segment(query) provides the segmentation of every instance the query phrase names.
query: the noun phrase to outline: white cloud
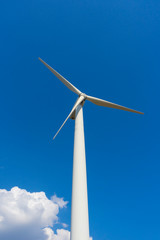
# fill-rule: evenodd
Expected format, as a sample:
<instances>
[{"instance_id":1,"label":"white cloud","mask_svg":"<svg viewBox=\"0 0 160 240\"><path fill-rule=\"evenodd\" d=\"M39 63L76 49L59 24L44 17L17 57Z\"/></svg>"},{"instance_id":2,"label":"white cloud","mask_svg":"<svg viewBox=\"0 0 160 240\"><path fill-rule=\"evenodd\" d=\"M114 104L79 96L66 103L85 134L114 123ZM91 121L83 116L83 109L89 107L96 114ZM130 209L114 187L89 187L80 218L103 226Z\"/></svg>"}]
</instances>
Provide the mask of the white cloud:
<instances>
[{"instance_id":1,"label":"white cloud","mask_svg":"<svg viewBox=\"0 0 160 240\"><path fill-rule=\"evenodd\" d=\"M64 201L63 198L59 198L55 195L49 200L46 196L44 192L37 192L31 193L17 187L15 187L8 191L4 189L0 189L0 239L7 240L65 240L69 240L69 231L62 229L58 229L56 235L50 227L53 227L54 223L58 222L58 218L59 208L62 208L66 206L67 202Z\"/></svg>"},{"instance_id":2,"label":"white cloud","mask_svg":"<svg viewBox=\"0 0 160 240\"><path fill-rule=\"evenodd\" d=\"M66 228L69 226L65 223L62 223L62 225L65 229Z\"/></svg>"},{"instance_id":3,"label":"white cloud","mask_svg":"<svg viewBox=\"0 0 160 240\"><path fill-rule=\"evenodd\" d=\"M63 198L59 198L55 195L53 196L52 196L51 200L55 203L57 203L58 204L60 208L66 207L66 206L68 202L63 200Z\"/></svg>"},{"instance_id":4,"label":"white cloud","mask_svg":"<svg viewBox=\"0 0 160 240\"><path fill-rule=\"evenodd\" d=\"M62 229L58 229L57 231L57 235L56 233L55 235L51 228L45 228L44 231L48 238L47 240L70 240L70 232L66 230Z\"/></svg>"},{"instance_id":5,"label":"white cloud","mask_svg":"<svg viewBox=\"0 0 160 240\"><path fill-rule=\"evenodd\" d=\"M8 191L4 189L0 189L0 239L5 240L70 240L70 232L65 229L57 229L55 233L52 229L55 223L58 223L58 217L59 209L66 207L68 202L63 200L63 198L59 198L55 195L49 200L46 196L44 192L35 192L31 193L23 189L17 188L19 187L15 187ZM61 223L62 227L66 228L68 224ZM89 239L92 240L92 238Z\"/></svg>"}]
</instances>

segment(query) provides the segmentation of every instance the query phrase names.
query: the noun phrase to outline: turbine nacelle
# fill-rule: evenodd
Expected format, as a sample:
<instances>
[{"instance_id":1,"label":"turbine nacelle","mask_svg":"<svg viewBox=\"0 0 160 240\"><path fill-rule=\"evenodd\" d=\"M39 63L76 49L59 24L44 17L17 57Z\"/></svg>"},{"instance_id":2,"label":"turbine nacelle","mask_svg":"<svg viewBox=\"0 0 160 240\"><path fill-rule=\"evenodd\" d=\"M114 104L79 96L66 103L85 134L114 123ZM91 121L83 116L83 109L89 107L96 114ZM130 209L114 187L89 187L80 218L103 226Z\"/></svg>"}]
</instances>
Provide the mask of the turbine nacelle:
<instances>
[{"instance_id":1,"label":"turbine nacelle","mask_svg":"<svg viewBox=\"0 0 160 240\"><path fill-rule=\"evenodd\" d=\"M87 95L83 93L82 92L79 96L79 97L83 97L82 102L80 104L83 106L85 102L86 98L87 100ZM70 118L70 119L75 120L76 112L76 108L71 115Z\"/></svg>"},{"instance_id":2,"label":"turbine nacelle","mask_svg":"<svg viewBox=\"0 0 160 240\"><path fill-rule=\"evenodd\" d=\"M140 114L144 114L143 113L126 107L120 105L104 100L90 96L89 96L84 93L83 93L73 85L61 75L57 72L45 62L40 58L39 59L54 75L69 89L75 93L79 96L70 113L60 128L56 134L53 139L55 138L64 125L68 119L68 118L75 119L75 111L78 105L81 104L83 107L85 100L87 100L99 106L107 107L109 108L113 108L126 111L132 112Z\"/></svg>"}]
</instances>

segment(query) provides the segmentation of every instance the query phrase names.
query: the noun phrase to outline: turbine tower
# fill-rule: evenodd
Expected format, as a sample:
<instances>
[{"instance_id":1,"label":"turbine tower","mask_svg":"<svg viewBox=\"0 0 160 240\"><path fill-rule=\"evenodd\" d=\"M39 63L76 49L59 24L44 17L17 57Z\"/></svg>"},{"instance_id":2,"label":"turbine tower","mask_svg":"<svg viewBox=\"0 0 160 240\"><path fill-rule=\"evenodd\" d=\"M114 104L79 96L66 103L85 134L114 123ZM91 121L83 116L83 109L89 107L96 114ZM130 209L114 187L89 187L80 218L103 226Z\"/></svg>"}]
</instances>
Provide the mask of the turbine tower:
<instances>
[{"instance_id":1,"label":"turbine tower","mask_svg":"<svg viewBox=\"0 0 160 240\"><path fill-rule=\"evenodd\" d=\"M70 118L75 120L74 144L73 168L72 189L72 196L71 219L71 240L89 240L89 226L88 207L87 184L86 168L85 147L84 133L83 118L83 106L86 100L88 100L93 103L100 106L108 107L136 113L141 114L144 113L106 101L101 99L86 95L79 90L46 63L40 58L38 59L60 80L65 86L78 95L78 98L73 107L71 111L62 125L58 131L53 138L54 139L62 128L68 119Z\"/></svg>"}]
</instances>

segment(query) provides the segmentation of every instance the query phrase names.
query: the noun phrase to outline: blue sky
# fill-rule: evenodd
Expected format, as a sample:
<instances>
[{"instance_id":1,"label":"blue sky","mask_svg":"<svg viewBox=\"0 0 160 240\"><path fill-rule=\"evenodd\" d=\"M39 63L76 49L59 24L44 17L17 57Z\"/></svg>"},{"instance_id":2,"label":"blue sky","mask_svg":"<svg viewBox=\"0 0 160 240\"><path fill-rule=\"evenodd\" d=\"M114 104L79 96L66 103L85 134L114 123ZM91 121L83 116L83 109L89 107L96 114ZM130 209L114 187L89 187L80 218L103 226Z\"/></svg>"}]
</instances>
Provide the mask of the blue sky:
<instances>
[{"instance_id":1,"label":"blue sky","mask_svg":"<svg viewBox=\"0 0 160 240\"><path fill-rule=\"evenodd\" d=\"M53 143L52 138L71 109L76 99L76 95L68 90L37 58L40 57L59 72L78 88L85 93L144 112L144 116L107 108L99 107L89 102L85 103L84 108L88 185L90 225L90 234L94 239L103 240L160 240L159 224L160 206L160 193L159 189L160 179L160 156L159 147L160 129L159 124L160 120L159 105L160 72L159 68L160 50L159 44L160 40L160 2L156 0L115 0L111 1L93 0L78 1L62 0L18 0L1 2L1 8L0 23L1 27L0 50L1 55L0 62L1 71L0 90L0 188L11 189L14 185L32 192L44 191L49 198L55 193L69 202L68 206L60 215L60 219L70 225L72 165L74 122L70 119Z\"/></svg>"}]
</instances>

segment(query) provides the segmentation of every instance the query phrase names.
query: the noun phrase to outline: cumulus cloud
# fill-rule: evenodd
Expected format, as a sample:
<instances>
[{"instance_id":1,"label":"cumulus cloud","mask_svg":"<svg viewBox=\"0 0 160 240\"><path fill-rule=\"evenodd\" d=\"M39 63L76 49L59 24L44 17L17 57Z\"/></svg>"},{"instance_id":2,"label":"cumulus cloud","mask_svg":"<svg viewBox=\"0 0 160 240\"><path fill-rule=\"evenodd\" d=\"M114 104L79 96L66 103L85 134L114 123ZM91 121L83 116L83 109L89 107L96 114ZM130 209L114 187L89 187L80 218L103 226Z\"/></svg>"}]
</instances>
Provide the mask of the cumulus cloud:
<instances>
[{"instance_id":1,"label":"cumulus cloud","mask_svg":"<svg viewBox=\"0 0 160 240\"><path fill-rule=\"evenodd\" d=\"M70 232L66 230L62 229L58 229L57 231L57 235L56 233L55 235L51 228L45 228L44 231L48 238L46 239L49 240L70 240Z\"/></svg>"},{"instance_id":2,"label":"cumulus cloud","mask_svg":"<svg viewBox=\"0 0 160 240\"><path fill-rule=\"evenodd\" d=\"M51 198L51 200L47 198L44 192L37 192L31 193L23 189L17 188L19 187L15 187L8 191L4 189L0 189L0 239L7 240L66 240L70 240L70 231L63 229L57 229L56 234L51 228L58 221L58 217L59 209L66 207L67 203L63 198L58 198L56 195Z\"/></svg>"}]
</instances>

